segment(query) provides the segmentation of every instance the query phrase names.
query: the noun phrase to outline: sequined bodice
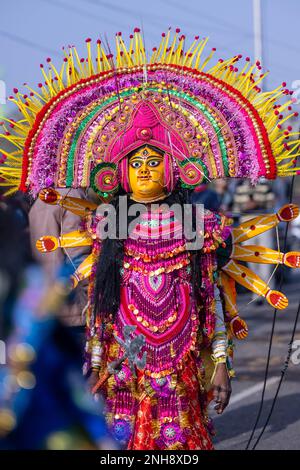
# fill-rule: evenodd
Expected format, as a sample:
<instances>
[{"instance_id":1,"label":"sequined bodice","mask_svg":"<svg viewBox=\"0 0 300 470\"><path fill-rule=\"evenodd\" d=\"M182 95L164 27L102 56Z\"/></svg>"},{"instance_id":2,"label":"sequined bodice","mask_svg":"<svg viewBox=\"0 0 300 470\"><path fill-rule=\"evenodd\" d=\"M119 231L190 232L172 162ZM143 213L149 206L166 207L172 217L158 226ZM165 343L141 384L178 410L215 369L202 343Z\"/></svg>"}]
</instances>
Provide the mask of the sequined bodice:
<instances>
[{"instance_id":1,"label":"sequined bodice","mask_svg":"<svg viewBox=\"0 0 300 470\"><path fill-rule=\"evenodd\" d=\"M195 339L197 326L197 318L191 296L191 287L190 256L186 249L184 237L180 236L182 230L181 225L172 216L168 215L150 217L146 214L140 224L134 229L125 243L125 253L122 273L123 283L121 291L121 305L116 321L116 328L120 334L125 324L136 325L138 334L143 334L146 338L147 364L146 368L151 376L167 374L177 366L180 360L193 345Z\"/></svg>"}]
</instances>

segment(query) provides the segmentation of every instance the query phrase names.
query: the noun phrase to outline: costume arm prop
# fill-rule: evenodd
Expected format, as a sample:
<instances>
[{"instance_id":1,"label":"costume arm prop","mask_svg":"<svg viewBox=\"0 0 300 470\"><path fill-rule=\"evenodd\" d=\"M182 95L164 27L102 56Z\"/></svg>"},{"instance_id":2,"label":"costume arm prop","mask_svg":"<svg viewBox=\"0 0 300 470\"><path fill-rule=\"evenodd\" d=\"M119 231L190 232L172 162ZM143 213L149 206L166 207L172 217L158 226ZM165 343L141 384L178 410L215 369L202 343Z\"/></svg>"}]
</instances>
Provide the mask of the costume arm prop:
<instances>
[{"instance_id":1,"label":"costume arm prop","mask_svg":"<svg viewBox=\"0 0 300 470\"><path fill-rule=\"evenodd\" d=\"M275 308L280 309L285 309L288 305L288 300L285 295L278 291L271 290L266 282L265 282L250 269L242 265L240 265L233 260L231 260L221 269L237 282L256 294L265 297L268 302Z\"/></svg>"},{"instance_id":2,"label":"costume arm prop","mask_svg":"<svg viewBox=\"0 0 300 470\"><path fill-rule=\"evenodd\" d=\"M255 245L233 245L232 249L231 258L236 260L254 263L271 264L283 264L289 267L296 268L300 268L300 252L293 252L283 253L266 247Z\"/></svg>"},{"instance_id":3,"label":"costume arm prop","mask_svg":"<svg viewBox=\"0 0 300 470\"><path fill-rule=\"evenodd\" d=\"M248 335L248 329L247 324L239 315L236 304L236 288L234 279L230 278L225 272L221 271L220 276L220 283L224 300L225 306L225 311L226 315L230 320L230 328L232 335L236 338L240 340L245 339Z\"/></svg>"},{"instance_id":4,"label":"costume arm prop","mask_svg":"<svg viewBox=\"0 0 300 470\"><path fill-rule=\"evenodd\" d=\"M52 188L47 188L42 190L41 190L39 194L39 198L45 203L55 205L59 205L65 209L81 217L85 217L89 213L97 208L97 204L91 202L80 198L59 195L61 194Z\"/></svg>"},{"instance_id":5,"label":"costume arm prop","mask_svg":"<svg viewBox=\"0 0 300 470\"><path fill-rule=\"evenodd\" d=\"M254 237L259 234L263 233L277 226L281 221L288 222L296 218L299 214L299 209L297 205L291 204L287 204L280 209L276 214L268 214L259 216L251 219L243 223L238 227L232 229L233 243L239 243L245 241Z\"/></svg>"},{"instance_id":6,"label":"costume arm prop","mask_svg":"<svg viewBox=\"0 0 300 470\"><path fill-rule=\"evenodd\" d=\"M72 287L75 288L80 281L87 278L91 275L93 264L94 266L95 261L95 257L94 253L91 253L78 267L75 271L71 277Z\"/></svg>"},{"instance_id":7,"label":"costume arm prop","mask_svg":"<svg viewBox=\"0 0 300 470\"><path fill-rule=\"evenodd\" d=\"M84 246L88 246L92 245L93 241L86 231L75 231L63 234L59 237L51 236L44 236L39 239L36 243L36 248L41 252L50 252L55 250L58 248L70 248Z\"/></svg>"},{"instance_id":8,"label":"costume arm prop","mask_svg":"<svg viewBox=\"0 0 300 470\"><path fill-rule=\"evenodd\" d=\"M256 217L240 225L239 227L232 229L232 236L225 249L218 247L219 268L227 275L221 277L224 288L225 302L227 298L228 311L230 315L234 313L231 306L231 287L228 279L231 278L259 296L263 296L274 308L283 309L288 306L288 300L285 295L278 291L271 290L265 281L264 281L250 269L238 263L238 261L268 264L282 264L294 268L300 268L300 252L292 252L284 253L269 248L256 245L241 245L242 242L277 226L280 221L289 222L299 215L299 208L295 205L291 204L287 204L280 209L276 214L268 214ZM237 337L245 334L248 330L244 328L244 332L240 331ZM235 331L237 327L236 320L232 320L231 328L233 323Z\"/></svg>"}]
</instances>

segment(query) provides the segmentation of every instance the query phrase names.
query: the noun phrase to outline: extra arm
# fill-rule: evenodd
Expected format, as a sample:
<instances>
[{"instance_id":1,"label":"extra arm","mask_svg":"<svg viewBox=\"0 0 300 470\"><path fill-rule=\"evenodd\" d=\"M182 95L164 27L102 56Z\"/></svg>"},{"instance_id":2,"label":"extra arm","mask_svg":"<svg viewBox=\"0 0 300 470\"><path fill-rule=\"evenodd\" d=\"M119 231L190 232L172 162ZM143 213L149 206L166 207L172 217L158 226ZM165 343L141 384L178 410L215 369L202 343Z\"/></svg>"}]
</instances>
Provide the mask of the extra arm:
<instances>
[{"instance_id":1,"label":"extra arm","mask_svg":"<svg viewBox=\"0 0 300 470\"><path fill-rule=\"evenodd\" d=\"M62 195L57 191L52 188L47 188L40 191L39 196L40 200L48 204L53 205L58 205L80 217L84 217L90 212L97 208L97 204L94 203L81 198L73 197L66 195Z\"/></svg>"},{"instance_id":2,"label":"extra arm","mask_svg":"<svg viewBox=\"0 0 300 470\"><path fill-rule=\"evenodd\" d=\"M75 288L79 282L91 276L93 266L96 260L95 255L94 253L91 253L78 267L75 271L71 277L72 287Z\"/></svg>"},{"instance_id":3,"label":"extra arm","mask_svg":"<svg viewBox=\"0 0 300 470\"><path fill-rule=\"evenodd\" d=\"M276 214L267 214L258 216L251 219L243 223L238 227L232 229L233 243L240 243L244 241L248 240L277 226L281 221L285 222L289 222L294 219L299 215L299 209L297 205L291 204L287 204L280 209Z\"/></svg>"},{"instance_id":4,"label":"extra arm","mask_svg":"<svg viewBox=\"0 0 300 470\"><path fill-rule=\"evenodd\" d=\"M81 231L77 230L72 232L66 233L58 237L52 236L46 236L40 237L36 243L36 247L39 251L44 253L53 251L59 248L70 248L86 246L91 246L93 242L92 238L90 236L86 231Z\"/></svg>"}]
</instances>

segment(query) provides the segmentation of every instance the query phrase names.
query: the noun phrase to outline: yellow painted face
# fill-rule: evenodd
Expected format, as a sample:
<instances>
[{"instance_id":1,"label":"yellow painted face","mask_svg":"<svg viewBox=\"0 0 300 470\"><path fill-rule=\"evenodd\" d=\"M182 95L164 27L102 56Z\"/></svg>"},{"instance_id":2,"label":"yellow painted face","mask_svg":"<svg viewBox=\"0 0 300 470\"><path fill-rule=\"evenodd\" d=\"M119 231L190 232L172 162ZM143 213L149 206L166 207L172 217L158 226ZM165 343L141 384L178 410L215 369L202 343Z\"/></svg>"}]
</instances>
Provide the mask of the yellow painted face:
<instances>
[{"instance_id":1,"label":"yellow painted face","mask_svg":"<svg viewBox=\"0 0 300 470\"><path fill-rule=\"evenodd\" d=\"M132 192L132 199L139 202L150 202L161 199L165 196L164 179L164 167L163 156L154 149L148 146L143 146L136 150L129 159L129 181Z\"/></svg>"}]
</instances>

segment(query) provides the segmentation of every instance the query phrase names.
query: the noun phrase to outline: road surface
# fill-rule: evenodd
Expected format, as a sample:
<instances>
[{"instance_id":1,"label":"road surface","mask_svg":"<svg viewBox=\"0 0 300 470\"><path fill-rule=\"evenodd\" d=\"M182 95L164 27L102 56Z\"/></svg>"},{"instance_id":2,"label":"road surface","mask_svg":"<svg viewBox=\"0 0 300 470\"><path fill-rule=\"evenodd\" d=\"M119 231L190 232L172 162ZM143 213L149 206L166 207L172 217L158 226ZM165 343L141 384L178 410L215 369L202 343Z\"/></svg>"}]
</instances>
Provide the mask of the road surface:
<instances>
[{"instance_id":1,"label":"road surface","mask_svg":"<svg viewBox=\"0 0 300 470\"><path fill-rule=\"evenodd\" d=\"M256 418L260 402L273 315L274 310L266 303L259 307L252 303L248 304L250 297L247 293L240 296L239 308L241 316L248 322L249 334L247 339L243 341L236 341L235 362L236 377L232 382L233 391L231 403L223 415L215 419L215 425L218 434L214 440L216 449L236 450L245 449ZM294 364L290 362L271 420L262 438L257 446L258 449L300 450L300 364ZM300 297L300 275L293 275L291 283L283 286L282 291L286 293L289 299L289 307L284 311L278 311L269 372L263 414L258 426L256 436L262 428L265 418L269 410L286 356ZM300 318L299 320L295 338L300 344Z\"/></svg>"}]
</instances>

